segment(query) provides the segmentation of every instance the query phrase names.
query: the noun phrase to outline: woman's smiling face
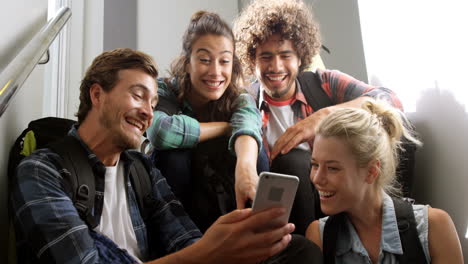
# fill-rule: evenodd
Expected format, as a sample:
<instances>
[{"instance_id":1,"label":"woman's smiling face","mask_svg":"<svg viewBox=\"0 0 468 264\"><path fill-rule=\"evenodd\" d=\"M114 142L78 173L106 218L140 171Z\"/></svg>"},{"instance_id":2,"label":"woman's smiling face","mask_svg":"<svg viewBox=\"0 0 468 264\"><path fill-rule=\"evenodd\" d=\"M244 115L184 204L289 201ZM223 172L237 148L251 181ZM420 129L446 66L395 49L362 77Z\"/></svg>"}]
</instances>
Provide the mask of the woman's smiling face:
<instances>
[{"instance_id":1,"label":"woman's smiling face","mask_svg":"<svg viewBox=\"0 0 468 264\"><path fill-rule=\"evenodd\" d=\"M192 86L187 98L190 103L196 107L200 107L211 101L218 100L224 93L231 81L233 62L234 49L233 42L224 36L218 35L208 34L197 39L193 44L189 62L186 67L187 74L189 73Z\"/></svg>"},{"instance_id":2,"label":"woman's smiling face","mask_svg":"<svg viewBox=\"0 0 468 264\"><path fill-rule=\"evenodd\" d=\"M327 215L331 215L350 210L354 206L360 203L364 199L366 190L369 185L366 181L368 173L368 168L360 168L350 148L345 140L337 137L325 137L318 135L314 141L313 151L311 160L312 166L310 178L319 192L322 211Z\"/></svg>"}]
</instances>

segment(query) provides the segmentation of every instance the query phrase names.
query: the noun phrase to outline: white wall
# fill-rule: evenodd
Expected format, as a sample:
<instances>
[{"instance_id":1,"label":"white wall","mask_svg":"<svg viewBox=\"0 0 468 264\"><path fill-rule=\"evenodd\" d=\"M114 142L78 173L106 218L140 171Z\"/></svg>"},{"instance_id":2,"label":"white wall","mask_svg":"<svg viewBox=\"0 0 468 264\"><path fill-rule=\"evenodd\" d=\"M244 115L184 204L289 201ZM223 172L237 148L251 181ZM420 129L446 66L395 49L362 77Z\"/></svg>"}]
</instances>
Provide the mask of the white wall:
<instances>
[{"instance_id":1,"label":"white wall","mask_svg":"<svg viewBox=\"0 0 468 264\"><path fill-rule=\"evenodd\" d=\"M104 50L109 50L117 48L128 48L137 49L137 35L137 5L138 1L118 0L104 0L105 9L104 10L104 41L103 45Z\"/></svg>"},{"instance_id":2,"label":"white wall","mask_svg":"<svg viewBox=\"0 0 468 264\"><path fill-rule=\"evenodd\" d=\"M66 104L67 106L67 113L66 118L75 119L74 114L78 111L79 101L79 88L81 80L87 68L91 63L93 59L103 51L104 35L104 0L94 0L92 1L73 1L71 6L72 14L71 21L69 21L71 28L71 34L69 52L69 63L70 71L68 83L68 96Z\"/></svg>"},{"instance_id":3,"label":"white wall","mask_svg":"<svg viewBox=\"0 0 468 264\"><path fill-rule=\"evenodd\" d=\"M322 39L322 43L330 50L330 54L322 50L321 56L326 67L330 69L336 69L348 74L361 81L367 82L368 78L366 68L366 64L361 33L361 28L359 18L359 12L357 0L303 0L313 7L314 15L319 23Z\"/></svg>"},{"instance_id":4,"label":"white wall","mask_svg":"<svg viewBox=\"0 0 468 264\"><path fill-rule=\"evenodd\" d=\"M40 117L42 113L42 103L43 81L44 66L37 66L23 86L10 103L8 108L0 119L0 146L2 146L0 153L0 262L6 263L8 243L7 188L8 184L6 175L9 150L15 139L19 134L27 125L29 120ZM14 1L1 1L0 8L3 11L0 17L0 36L0 73L5 67L11 61L22 48L46 22L47 14L47 0L18 0Z\"/></svg>"},{"instance_id":5,"label":"white wall","mask_svg":"<svg viewBox=\"0 0 468 264\"><path fill-rule=\"evenodd\" d=\"M468 36L462 33L468 24L468 18L465 13L468 8L468 2L452 0L444 1L428 1L424 0L410 1L401 0L381 2L361 0L359 3L366 56L369 76L372 84L383 84L397 92L425 145L417 152L415 181L413 185L413 192L417 200L445 210L450 214L456 226L464 250L465 262L468 258L468 176L468 141L465 137L468 133L468 83L463 79L466 75L468 56Z\"/></svg>"},{"instance_id":6,"label":"white wall","mask_svg":"<svg viewBox=\"0 0 468 264\"><path fill-rule=\"evenodd\" d=\"M238 0L227 0L223 1L213 0L200 0L196 1L186 0L161 1L143 0L139 0L137 8L137 47L138 49L151 55L155 60L160 70L161 76L168 76L167 71L171 62L179 55L182 48L182 35L188 25L191 15L198 10L204 10L216 12L227 22L233 21L238 12Z\"/></svg>"}]
</instances>

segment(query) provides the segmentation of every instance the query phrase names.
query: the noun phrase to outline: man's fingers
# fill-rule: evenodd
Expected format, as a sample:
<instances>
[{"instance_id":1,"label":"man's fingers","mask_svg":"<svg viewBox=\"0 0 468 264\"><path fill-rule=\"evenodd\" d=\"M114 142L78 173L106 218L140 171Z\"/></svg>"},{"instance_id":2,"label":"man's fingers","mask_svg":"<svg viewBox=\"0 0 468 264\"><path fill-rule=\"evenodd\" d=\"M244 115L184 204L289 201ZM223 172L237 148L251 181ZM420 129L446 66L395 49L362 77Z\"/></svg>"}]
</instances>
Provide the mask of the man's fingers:
<instances>
[{"instance_id":1,"label":"man's fingers","mask_svg":"<svg viewBox=\"0 0 468 264\"><path fill-rule=\"evenodd\" d=\"M299 133L298 133L282 148L281 153L283 155L287 153L292 149L304 141L303 135L302 135Z\"/></svg>"},{"instance_id":2,"label":"man's fingers","mask_svg":"<svg viewBox=\"0 0 468 264\"><path fill-rule=\"evenodd\" d=\"M298 131L295 130L290 128L291 129L286 130L278 139L272 149L271 154L271 159L273 160L277 155L281 154L285 154L289 152L289 151L300 143L299 139L297 139L299 135Z\"/></svg>"},{"instance_id":3,"label":"man's fingers","mask_svg":"<svg viewBox=\"0 0 468 264\"><path fill-rule=\"evenodd\" d=\"M270 248L270 252L269 257L270 257L277 254L286 248L290 242L292 238L293 237L289 234L283 236L282 239L277 242Z\"/></svg>"},{"instance_id":4,"label":"man's fingers","mask_svg":"<svg viewBox=\"0 0 468 264\"><path fill-rule=\"evenodd\" d=\"M284 224L279 227L265 231L262 233L260 233L259 240L260 243L268 247L277 242L289 234L293 232L295 228L294 224L290 223L289 223L285 225Z\"/></svg>"},{"instance_id":5,"label":"man's fingers","mask_svg":"<svg viewBox=\"0 0 468 264\"><path fill-rule=\"evenodd\" d=\"M248 209L235 210L220 217L218 219L216 222L216 223L221 224L230 224L238 222L243 220L250 216L252 212L250 208L246 208Z\"/></svg>"},{"instance_id":6,"label":"man's fingers","mask_svg":"<svg viewBox=\"0 0 468 264\"><path fill-rule=\"evenodd\" d=\"M284 146L284 142L283 137L285 134L281 135L283 136L280 136L273 147L270 156L271 160L274 160L280 153Z\"/></svg>"},{"instance_id":7,"label":"man's fingers","mask_svg":"<svg viewBox=\"0 0 468 264\"><path fill-rule=\"evenodd\" d=\"M291 235L288 234L277 240L272 244L265 245L265 247L255 247L251 248L251 257L247 258L249 259L256 263L262 260L264 260L277 254L286 248L290 242L292 238ZM258 245L260 244L255 244Z\"/></svg>"},{"instance_id":8,"label":"man's fingers","mask_svg":"<svg viewBox=\"0 0 468 264\"><path fill-rule=\"evenodd\" d=\"M272 153L277 154L275 155L279 154L279 153L284 146L286 144L290 137L291 131L288 129L281 135L280 136L275 143L272 150Z\"/></svg>"},{"instance_id":9,"label":"man's fingers","mask_svg":"<svg viewBox=\"0 0 468 264\"><path fill-rule=\"evenodd\" d=\"M286 210L283 208L271 208L273 209L268 209L257 213L251 217L250 217L244 222L245 228L247 228L253 230L258 230L263 228L271 221L285 214Z\"/></svg>"}]
</instances>

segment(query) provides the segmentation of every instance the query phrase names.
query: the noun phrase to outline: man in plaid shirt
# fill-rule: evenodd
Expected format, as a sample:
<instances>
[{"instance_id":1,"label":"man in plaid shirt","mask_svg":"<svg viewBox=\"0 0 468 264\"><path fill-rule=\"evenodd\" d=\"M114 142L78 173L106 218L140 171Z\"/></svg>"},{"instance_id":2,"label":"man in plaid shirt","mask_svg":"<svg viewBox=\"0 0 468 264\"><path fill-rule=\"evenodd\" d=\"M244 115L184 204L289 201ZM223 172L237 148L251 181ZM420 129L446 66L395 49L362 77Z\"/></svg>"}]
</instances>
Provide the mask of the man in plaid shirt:
<instances>
[{"instance_id":1,"label":"man in plaid shirt","mask_svg":"<svg viewBox=\"0 0 468 264\"><path fill-rule=\"evenodd\" d=\"M328 114L341 107L359 107L368 96L386 100L394 106L401 108L400 102L393 92L386 88L370 86L338 71L316 70L315 78L332 103L330 106L317 110L312 108L308 102L311 98L306 99L298 78L307 78L302 73L312 62L312 58L318 53L321 46L318 26L308 8L302 1L286 0L256 0L245 9L235 23L234 30L236 35L238 56L244 64L249 66L245 69L247 75L255 74L258 81L249 88L257 100L263 123L263 140L271 161L271 171L295 175L300 178L300 184L292 212L290 221L296 224L296 231L303 234L311 221L320 218L319 196L309 179L311 147L314 137L315 126Z\"/></svg>"}]
</instances>

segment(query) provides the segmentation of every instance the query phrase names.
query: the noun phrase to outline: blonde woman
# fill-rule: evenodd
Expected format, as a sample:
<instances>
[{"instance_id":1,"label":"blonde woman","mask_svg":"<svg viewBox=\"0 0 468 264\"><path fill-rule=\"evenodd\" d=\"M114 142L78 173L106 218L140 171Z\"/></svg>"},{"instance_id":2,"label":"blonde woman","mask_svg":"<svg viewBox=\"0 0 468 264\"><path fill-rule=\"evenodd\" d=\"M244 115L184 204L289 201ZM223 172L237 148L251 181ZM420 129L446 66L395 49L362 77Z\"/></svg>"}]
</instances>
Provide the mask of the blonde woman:
<instances>
[{"instance_id":1,"label":"blonde woman","mask_svg":"<svg viewBox=\"0 0 468 264\"><path fill-rule=\"evenodd\" d=\"M460 243L452 219L445 211L424 205L412 205L398 198L391 198L390 195L398 197L398 190L395 186L395 169L398 163L396 152L402 136L419 143L402 125L401 115L386 105L368 101L360 108L340 109L326 117L317 127L312 156L312 168L310 177L319 192L321 208L324 213L331 216L312 222L306 232L306 237L321 247L324 254L325 263L464 263ZM407 206L408 220L405 228L398 229L403 223L397 221L397 213ZM416 237L407 244L402 238L407 237L413 230Z\"/></svg>"}]
</instances>

